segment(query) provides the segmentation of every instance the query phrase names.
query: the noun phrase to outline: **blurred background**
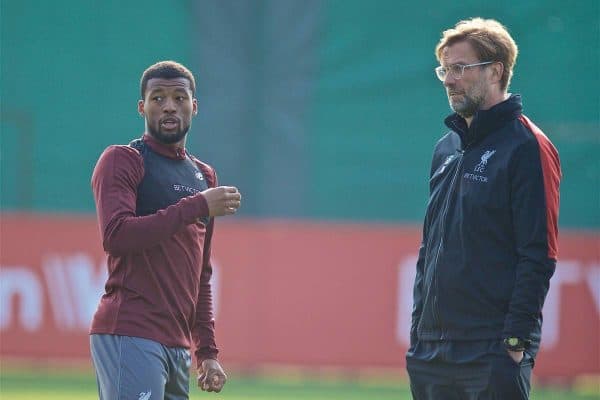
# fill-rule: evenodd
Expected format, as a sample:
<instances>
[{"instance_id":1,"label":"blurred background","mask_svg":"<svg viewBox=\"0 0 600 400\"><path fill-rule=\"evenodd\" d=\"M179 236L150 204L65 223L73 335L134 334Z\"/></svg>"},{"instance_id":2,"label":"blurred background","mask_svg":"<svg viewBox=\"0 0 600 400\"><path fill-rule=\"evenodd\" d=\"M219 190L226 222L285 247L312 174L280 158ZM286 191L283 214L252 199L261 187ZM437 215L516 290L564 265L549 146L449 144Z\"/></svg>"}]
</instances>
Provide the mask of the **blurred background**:
<instances>
[{"instance_id":1,"label":"blurred background","mask_svg":"<svg viewBox=\"0 0 600 400\"><path fill-rule=\"evenodd\" d=\"M27 373L39 381L58 365L81 363L83 385L94 385L87 344L87 328L103 289L106 268L95 218L90 179L97 158L109 144L125 144L143 133L143 121L136 112L141 72L156 61L171 59L187 65L196 75L199 110L188 139L188 151L217 168L221 184L238 186L245 199L238 216L218 220L214 242L217 333L223 363L240 376L240 392L254 384L259 397L287 398L259 386L260 378L275 381L301 373L310 383L287 388L312 387L310 398L356 398L334 393L327 383L340 378L360 398L384 399L406 395L404 356L407 347L414 267L428 194L428 172L433 145L445 131L443 119L450 112L442 85L434 75L434 50L442 31L473 15L497 19L508 27L520 50L510 92L523 94L524 112L545 132L559 150L564 175L561 187L559 262L544 311L545 322L542 348L534 374L541 388L555 385L599 395L600 355L600 83L600 3L596 0L581 0L568 7L560 0L485 3L480 1L410 3L394 0L287 0L61 1L1 0L0 273L0 353L2 386L18 399Z\"/></svg>"}]
</instances>

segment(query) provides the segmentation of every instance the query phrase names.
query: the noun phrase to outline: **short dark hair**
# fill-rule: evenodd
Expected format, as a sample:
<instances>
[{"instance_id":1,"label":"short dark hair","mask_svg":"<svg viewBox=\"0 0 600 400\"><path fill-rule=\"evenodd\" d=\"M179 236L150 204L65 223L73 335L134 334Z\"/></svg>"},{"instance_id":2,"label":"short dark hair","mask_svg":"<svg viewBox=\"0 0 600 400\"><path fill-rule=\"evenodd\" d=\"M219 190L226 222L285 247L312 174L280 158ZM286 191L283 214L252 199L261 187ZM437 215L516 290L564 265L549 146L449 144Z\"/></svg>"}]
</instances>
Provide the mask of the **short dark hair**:
<instances>
[{"instance_id":1,"label":"short dark hair","mask_svg":"<svg viewBox=\"0 0 600 400\"><path fill-rule=\"evenodd\" d=\"M162 78L166 79L183 78L187 79L190 83L192 94L195 97L195 80L193 75L190 70L180 63L173 61L161 61L149 66L143 73L140 82L140 88L141 98L144 99L148 80L155 78Z\"/></svg>"}]
</instances>

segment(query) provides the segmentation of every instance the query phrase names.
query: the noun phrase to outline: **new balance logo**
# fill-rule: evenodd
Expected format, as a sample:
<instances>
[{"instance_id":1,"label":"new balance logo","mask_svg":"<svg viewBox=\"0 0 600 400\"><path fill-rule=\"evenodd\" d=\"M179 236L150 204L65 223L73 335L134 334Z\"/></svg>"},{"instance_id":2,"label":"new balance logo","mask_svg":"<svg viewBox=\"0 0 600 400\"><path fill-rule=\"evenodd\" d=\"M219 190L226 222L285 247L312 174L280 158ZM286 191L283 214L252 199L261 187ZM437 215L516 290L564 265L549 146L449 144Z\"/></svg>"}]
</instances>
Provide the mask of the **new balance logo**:
<instances>
[{"instance_id":1,"label":"new balance logo","mask_svg":"<svg viewBox=\"0 0 600 400\"><path fill-rule=\"evenodd\" d=\"M479 163L474 167L474 172L484 173L486 167L489 160L494 154L497 151L495 150L492 151L488 150L481 156L481 159Z\"/></svg>"},{"instance_id":2,"label":"new balance logo","mask_svg":"<svg viewBox=\"0 0 600 400\"><path fill-rule=\"evenodd\" d=\"M147 392L143 392L139 393L139 395L138 400L149 400L151 398L151 394L152 394L151 390Z\"/></svg>"},{"instance_id":3,"label":"new balance logo","mask_svg":"<svg viewBox=\"0 0 600 400\"><path fill-rule=\"evenodd\" d=\"M441 167L439 170L439 174L442 174L447 167L450 163L456 156L455 155L451 155L446 158Z\"/></svg>"}]
</instances>

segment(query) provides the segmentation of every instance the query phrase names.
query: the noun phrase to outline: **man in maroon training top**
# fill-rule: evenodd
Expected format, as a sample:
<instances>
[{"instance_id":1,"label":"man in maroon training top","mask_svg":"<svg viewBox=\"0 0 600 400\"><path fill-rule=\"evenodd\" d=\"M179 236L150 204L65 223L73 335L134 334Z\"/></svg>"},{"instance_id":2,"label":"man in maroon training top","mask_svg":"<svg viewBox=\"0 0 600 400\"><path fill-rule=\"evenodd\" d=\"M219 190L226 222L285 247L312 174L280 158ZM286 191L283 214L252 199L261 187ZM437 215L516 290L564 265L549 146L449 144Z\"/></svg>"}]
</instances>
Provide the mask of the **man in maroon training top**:
<instances>
[{"instance_id":1,"label":"man in maroon training top","mask_svg":"<svg viewBox=\"0 0 600 400\"><path fill-rule=\"evenodd\" d=\"M241 195L235 187L217 186L215 170L188 153L185 148L186 136L197 109L194 77L186 67L170 60L151 65L142 75L138 112L145 120L145 134L128 145L109 146L102 154L93 172L92 185L104 248L108 255L109 276L91 327L90 345L101 400L128 399L142 400L165 399L188 399L189 391L190 350L194 341L199 373L198 384L202 390L219 392L225 383L226 376L217 359L212 309L210 249L215 216L233 215L240 205Z\"/></svg>"}]
</instances>

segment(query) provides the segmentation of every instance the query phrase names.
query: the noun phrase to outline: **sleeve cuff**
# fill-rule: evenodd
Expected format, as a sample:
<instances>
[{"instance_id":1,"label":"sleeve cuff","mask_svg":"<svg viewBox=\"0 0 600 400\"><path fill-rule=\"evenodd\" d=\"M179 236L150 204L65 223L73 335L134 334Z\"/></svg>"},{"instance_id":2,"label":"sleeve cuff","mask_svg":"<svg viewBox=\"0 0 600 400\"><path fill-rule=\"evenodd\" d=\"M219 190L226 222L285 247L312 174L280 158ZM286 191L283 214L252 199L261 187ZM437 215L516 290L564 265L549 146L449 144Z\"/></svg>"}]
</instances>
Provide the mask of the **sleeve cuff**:
<instances>
[{"instance_id":1,"label":"sleeve cuff","mask_svg":"<svg viewBox=\"0 0 600 400\"><path fill-rule=\"evenodd\" d=\"M218 351L208 351L204 352L197 352L196 354L197 364L197 368L198 370L202 370L202 362L207 359L212 359L218 361L218 356L217 358Z\"/></svg>"},{"instance_id":2,"label":"sleeve cuff","mask_svg":"<svg viewBox=\"0 0 600 400\"><path fill-rule=\"evenodd\" d=\"M198 193L197 195L198 201L199 213L198 215L202 217L209 217L209 209L208 204L206 199L202 193Z\"/></svg>"}]
</instances>

